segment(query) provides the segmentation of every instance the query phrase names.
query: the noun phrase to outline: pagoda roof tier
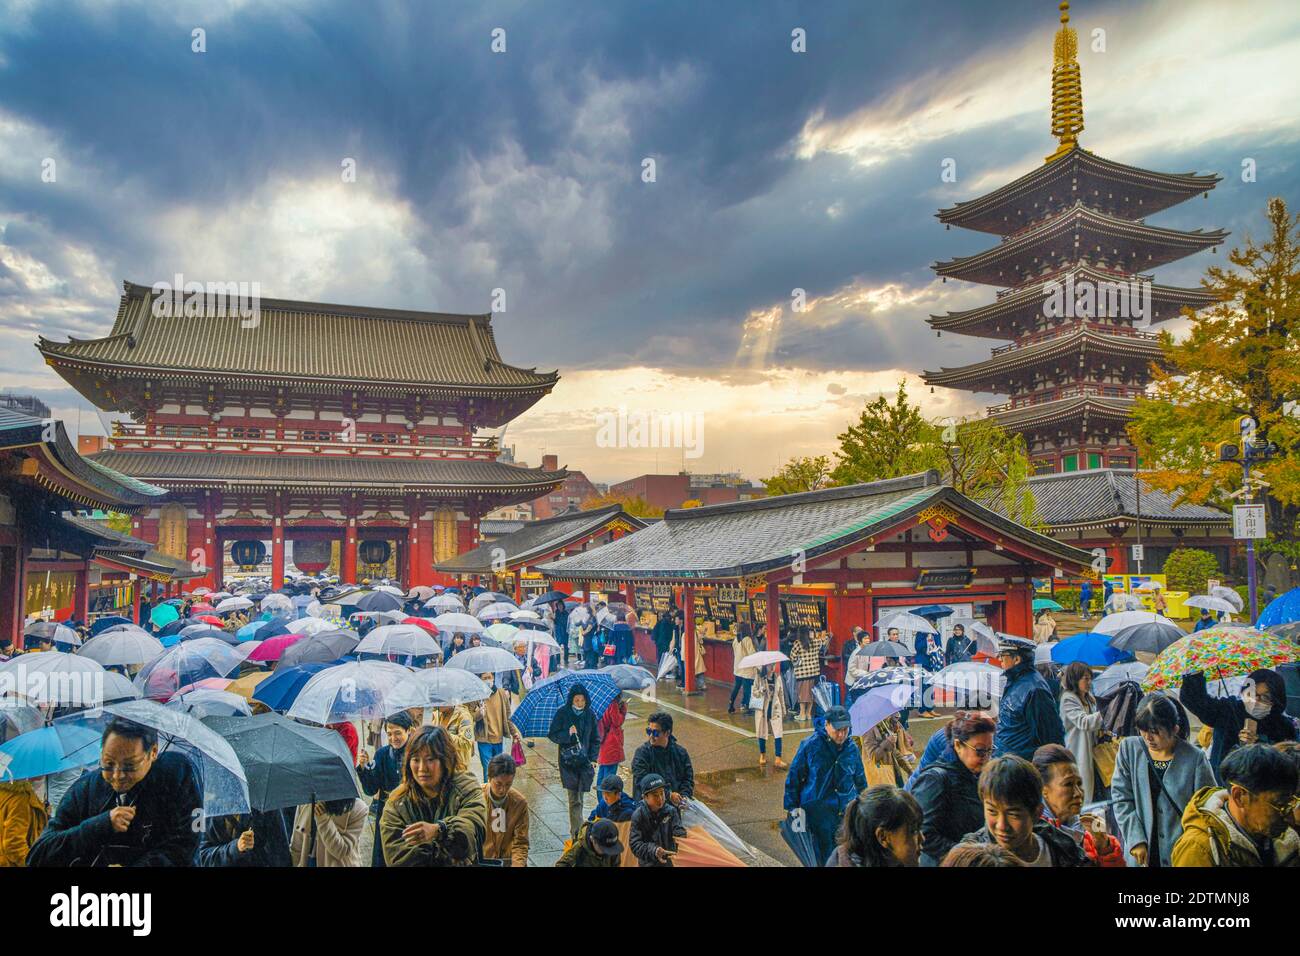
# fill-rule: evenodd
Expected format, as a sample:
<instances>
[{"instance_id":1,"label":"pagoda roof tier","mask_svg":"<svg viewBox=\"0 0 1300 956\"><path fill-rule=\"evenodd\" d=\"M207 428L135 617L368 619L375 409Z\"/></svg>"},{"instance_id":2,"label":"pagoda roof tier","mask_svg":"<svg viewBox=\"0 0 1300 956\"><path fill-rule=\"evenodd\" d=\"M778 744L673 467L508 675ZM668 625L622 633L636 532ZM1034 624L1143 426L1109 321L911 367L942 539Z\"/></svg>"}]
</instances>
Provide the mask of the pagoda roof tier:
<instances>
[{"instance_id":1,"label":"pagoda roof tier","mask_svg":"<svg viewBox=\"0 0 1300 956\"><path fill-rule=\"evenodd\" d=\"M995 285L1017 287L1049 277L1072 263L1089 263L1102 256L1116 272L1126 273L1158 267L1223 242L1228 234L1222 230L1204 231L1186 231L1150 226L1145 223L1117 218L1077 204L1068 210L982 252L934 264L935 271L942 276Z\"/></svg>"},{"instance_id":2,"label":"pagoda roof tier","mask_svg":"<svg viewBox=\"0 0 1300 956\"><path fill-rule=\"evenodd\" d=\"M248 327L238 314L222 315L207 301L202 315L154 315L155 293L148 287L126 282L112 331L104 338L58 342L41 337L37 346L44 358L80 392L101 407L130 412L132 402L103 381L126 377L158 383L215 383L226 389L268 390L282 387L286 392L345 393L515 399L516 415L551 390L559 374L510 366L500 359L489 314L467 315L327 304L260 298L258 321Z\"/></svg>"},{"instance_id":3,"label":"pagoda roof tier","mask_svg":"<svg viewBox=\"0 0 1300 956\"><path fill-rule=\"evenodd\" d=\"M1119 333L1103 331L1096 323L1080 322L1069 332L1026 345L1005 347L987 360L960 367L945 367L936 372L926 371L921 374L927 384L977 391L1003 392L1008 391L1004 386L1008 378L1018 372L1028 371L1046 364L1069 359L1084 361L1089 353L1103 357L1140 359L1149 362L1159 360L1163 354L1158 335L1133 331Z\"/></svg>"},{"instance_id":4,"label":"pagoda roof tier","mask_svg":"<svg viewBox=\"0 0 1300 956\"><path fill-rule=\"evenodd\" d=\"M1012 340L1050 320L1044 313L1044 305L1049 296L1047 282L1065 283L1067 275L1059 275L1038 283L1031 283L1001 295L993 302L973 309L931 316L927 321L930 326L941 331L1004 340ZM1152 322L1162 322L1178 317L1185 306L1197 311L1215 302L1214 294L1206 289L1168 286L1151 283ZM1086 281L1096 284L1105 283L1150 282L1149 277L1116 275L1086 265L1069 271L1076 286Z\"/></svg>"},{"instance_id":5,"label":"pagoda roof tier","mask_svg":"<svg viewBox=\"0 0 1300 956\"><path fill-rule=\"evenodd\" d=\"M520 467L496 461L342 457L321 455L253 454L204 455L186 452L153 452L103 451L93 460L129 475L161 481L172 491L197 488L254 490L299 489L339 491L360 490L385 494L413 492L436 496L457 497L467 494L504 495L512 500L530 500L559 486L567 475L567 470L547 471Z\"/></svg>"},{"instance_id":6,"label":"pagoda roof tier","mask_svg":"<svg viewBox=\"0 0 1300 956\"><path fill-rule=\"evenodd\" d=\"M1017 405L1009 402L986 409L986 414L1004 428L1016 432L1030 431L1037 427L1054 426L1091 419L1125 422L1130 418L1135 399L1130 397L1105 397L1092 393L1105 391L1105 386L1081 386L1063 390L1072 396Z\"/></svg>"},{"instance_id":7,"label":"pagoda roof tier","mask_svg":"<svg viewBox=\"0 0 1300 956\"><path fill-rule=\"evenodd\" d=\"M936 215L941 222L987 233L1009 235L1077 201L1115 217L1132 220L1152 215L1215 187L1222 177L1190 173L1176 174L1157 172L1112 161L1077 146L1060 158L1036 167L1021 177L985 195L939 211Z\"/></svg>"}]
</instances>

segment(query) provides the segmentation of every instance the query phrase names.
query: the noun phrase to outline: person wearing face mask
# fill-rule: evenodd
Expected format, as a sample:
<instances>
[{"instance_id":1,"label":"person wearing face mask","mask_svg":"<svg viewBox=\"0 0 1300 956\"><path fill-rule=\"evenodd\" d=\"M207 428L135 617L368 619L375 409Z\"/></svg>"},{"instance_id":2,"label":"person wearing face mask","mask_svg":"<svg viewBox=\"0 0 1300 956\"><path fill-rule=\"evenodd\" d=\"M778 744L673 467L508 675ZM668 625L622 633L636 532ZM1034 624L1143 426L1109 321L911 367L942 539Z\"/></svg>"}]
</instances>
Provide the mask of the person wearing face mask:
<instances>
[{"instance_id":1,"label":"person wearing face mask","mask_svg":"<svg viewBox=\"0 0 1300 956\"><path fill-rule=\"evenodd\" d=\"M489 780L488 767L492 759L503 752L503 739L508 733L513 741L523 743L517 728L510 722L510 694L503 688L496 685L494 673L484 673L479 676L491 691L490 696L476 705L474 711L474 735L484 783Z\"/></svg>"},{"instance_id":2,"label":"person wearing face mask","mask_svg":"<svg viewBox=\"0 0 1300 956\"><path fill-rule=\"evenodd\" d=\"M574 683L570 687L566 703L558 709L551 722L547 738L557 744L561 783L568 796L568 812L571 836L576 837L584 822L583 799L595 780L595 765L599 757L600 743L597 722L591 710L589 693L582 683Z\"/></svg>"},{"instance_id":3,"label":"person wearing face mask","mask_svg":"<svg viewBox=\"0 0 1300 956\"><path fill-rule=\"evenodd\" d=\"M1260 669L1251 673L1240 698L1214 698L1209 695L1205 675L1198 672L1184 676L1179 699L1202 723L1214 730L1209 759L1217 782L1223 786L1219 768L1226 757L1238 746L1256 743L1272 744L1297 739L1296 726L1284 711L1287 700L1285 681L1274 670Z\"/></svg>"},{"instance_id":4,"label":"person wearing face mask","mask_svg":"<svg viewBox=\"0 0 1300 956\"><path fill-rule=\"evenodd\" d=\"M1112 782L1112 804L1121 839L1136 866L1168 867L1173 848L1182 833L1182 815L1188 803L1199 790L1213 785L1214 776L1203 752L1188 742L1188 718L1174 698L1158 691L1143 696L1137 707L1134 724L1140 736L1123 738L1119 745Z\"/></svg>"}]
</instances>

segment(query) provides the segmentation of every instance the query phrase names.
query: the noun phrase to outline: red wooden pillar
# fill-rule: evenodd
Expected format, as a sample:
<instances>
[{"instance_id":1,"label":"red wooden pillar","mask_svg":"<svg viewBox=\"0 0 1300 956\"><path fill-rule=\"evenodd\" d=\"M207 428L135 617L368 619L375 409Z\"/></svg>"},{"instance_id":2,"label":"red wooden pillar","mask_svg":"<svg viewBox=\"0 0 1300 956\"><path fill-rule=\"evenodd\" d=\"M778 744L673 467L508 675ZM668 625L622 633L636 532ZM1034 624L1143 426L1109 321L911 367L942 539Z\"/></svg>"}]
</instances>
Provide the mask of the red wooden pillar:
<instances>
[{"instance_id":1,"label":"red wooden pillar","mask_svg":"<svg viewBox=\"0 0 1300 956\"><path fill-rule=\"evenodd\" d=\"M138 625L142 626L141 615L142 581L138 575L132 574L130 578L132 590L132 620Z\"/></svg>"},{"instance_id":2,"label":"red wooden pillar","mask_svg":"<svg viewBox=\"0 0 1300 956\"><path fill-rule=\"evenodd\" d=\"M766 648L770 651L780 651L780 615L778 585L774 584L767 584L765 594L766 616ZM780 673L780 663L774 665L778 677Z\"/></svg>"},{"instance_id":3,"label":"red wooden pillar","mask_svg":"<svg viewBox=\"0 0 1300 956\"><path fill-rule=\"evenodd\" d=\"M277 591L283 587L285 582L285 545L282 518L278 514L273 518L272 535L272 558L271 585L272 589Z\"/></svg>"},{"instance_id":4,"label":"red wooden pillar","mask_svg":"<svg viewBox=\"0 0 1300 956\"><path fill-rule=\"evenodd\" d=\"M516 604L522 603L522 578L525 568L521 566L514 569L512 573L513 585L513 593Z\"/></svg>"},{"instance_id":5,"label":"red wooden pillar","mask_svg":"<svg viewBox=\"0 0 1300 956\"><path fill-rule=\"evenodd\" d=\"M357 543L356 518L349 516L341 551L341 560L342 570L340 576L343 582L353 584L357 583Z\"/></svg>"},{"instance_id":6,"label":"red wooden pillar","mask_svg":"<svg viewBox=\"0 0 1300 956\"><path fill-rule=\"evenodd\" d=\"M694 607L695 587L687 584L683 589L683 611L684 619L683 630L682 665L685 669L685 689L688 694L697 690L697 678L695 673L696 641Z\"/></svg>"},{"instance_id":7,"label":"red wooden pillar","mask_svg":"<svg viewBox=\"0 0 1300 956\"><path fill-rule=\"evenodd\" d=\"M83 624L87 623L89 600L89 589L88 582L90 561L88 560L83 563L82 569L74 572L74 586L71 615L75 619L80 620Z\"/></svg>"},{"instance_id":8,"label":"red wooden pillar","mask_svg":"<svg viewBox=\"0 0 1300 956\"><path fill-rule=\"evenodd\" d=\"M24 613L26 570L25 565L25 545L21 526L13 528L12 545L0 549L0 573L3 577L0 592L0 629L14 644L16 648L23 648L22 636Z\"/></svg>"}]
</instances>

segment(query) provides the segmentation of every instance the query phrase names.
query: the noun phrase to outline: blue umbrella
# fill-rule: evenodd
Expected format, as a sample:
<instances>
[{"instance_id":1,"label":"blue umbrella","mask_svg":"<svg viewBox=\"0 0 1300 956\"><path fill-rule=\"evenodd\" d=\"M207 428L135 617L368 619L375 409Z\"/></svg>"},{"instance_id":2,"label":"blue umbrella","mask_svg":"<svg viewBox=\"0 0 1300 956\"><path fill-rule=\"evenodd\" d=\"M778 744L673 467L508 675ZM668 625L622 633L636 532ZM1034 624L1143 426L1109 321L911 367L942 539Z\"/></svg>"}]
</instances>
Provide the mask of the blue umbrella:
<instances>
[{"instance_id":1,"label":"blue umbrella","mask_svg":"<svg viewBox=\"0 0 1300 956\"><path fill-rule=\"evenodd\" d=\"M1092 667L1106 667L1122 661L1129 661L1134 658L1131 653L1110 646L1111 635L1088 632L1072 636L1052 645L1050 656L1052 661L1064 665L1078 660Z\"/></svg>"},{"instance_id":2,"label":"blue umbrella","mask_svg":"<svg viewBox=\"0 0 1300 956\"><path fill-rule=\"evenodd\" d=\"M96 635L113 626L120 624L131 624L135 622L125 617L114 615L98 618L90 627L90 632L92 636Z\"/></svg>"},{"instance_id":3,"label":"blue umbrella","mask_svg":"<svg viewBox=\"0 0 1300 956\"><path fill-rule=\"evenodd\" d=\"M259 683L252 695L252 699L261 702L274 711L281 712L289 709L305 684L317 673L325 669L347 662L340 659L328 662L314 662L278 669L267 679Z\"/></svg>"},{"instance_id":4,"label":"blue umbrella","mask_svg":"<svg viewBox=\"0 0 1300 956\"><path fill-rule=\"evenodd\" d=\"M265 619L258 618L242 626L236 630L235 635L236 639L240 642L255 640L257 632L268 623Z\"/></svg>"},{"instance_id":5,"label":"blue umbrella","mask_svg":"<svg viewBox=\"0 0 1300 956\"><path fill-rule=\"evenodd\" d=\"M1300 588L1294 588L1274 598L1260 614L1255 626L1261 629L1300 620Z\"/></svg>"},{"instance_id":6,"label":"blue umbrella","mask_svg":"<svg viewBox=\"0 0 1300 956\"><path fill-rule=\"evenodd\" d=\"M273 619L262 624L254 633L253 640L263 641L272 637L284 635L290 633L284 622L279 619Z\"/></svg>"},{"instance_id":7,"label":"blue umbrella","mask_svg":"<svg viewBox=\"0 0 1300 956\"><path fill-rule=\"evenodd\" d=\"M9 782L34 778L94 764L99 758L101 736L92 729L79 727L61 733L52 727L44 727L16 736L0 746L0 781Z\"/></svg>"},{"instance_id":8,"label":"blue umbrella","mask_svg":"<svg viewBox=\"0 0 1300 956\"><path fill-rule=\"evenodd\" d=\"M911 613L927 619L937 619L953 615L955 612L952 607L944 605L929 605L921 608L912 610Z\"/></svg>"},{"instance_id":9,"label":"blue umbrella","mask_svg":"<svg viewBox=\"0 0 1300 956\"><path fill-rule=\"evenodd\" d=\"M596 720L600 719L605 711L621 692L614 680L599 671L576 672L561 670L555 674L536 683L513 714L511 720L525 737L544 737L548 735L551 722L555 715L568 701L569 689L575 684L581 684L588 693L591 711Z\"/></svg>"},{"instance_id":10,"label":"blue umbrella","mask_svg":"<svg viewBox=\"0 0 1300 956\"><path fill-rule=\"evenodd\" d=\"M883 720L905 708L917 705L920 701L914 700L914 688L906 684L889 684L875 687L860 696L850 709L850 716L852 721L851 732L854 736L861 736Z\"/></svg>"}]
</instances>

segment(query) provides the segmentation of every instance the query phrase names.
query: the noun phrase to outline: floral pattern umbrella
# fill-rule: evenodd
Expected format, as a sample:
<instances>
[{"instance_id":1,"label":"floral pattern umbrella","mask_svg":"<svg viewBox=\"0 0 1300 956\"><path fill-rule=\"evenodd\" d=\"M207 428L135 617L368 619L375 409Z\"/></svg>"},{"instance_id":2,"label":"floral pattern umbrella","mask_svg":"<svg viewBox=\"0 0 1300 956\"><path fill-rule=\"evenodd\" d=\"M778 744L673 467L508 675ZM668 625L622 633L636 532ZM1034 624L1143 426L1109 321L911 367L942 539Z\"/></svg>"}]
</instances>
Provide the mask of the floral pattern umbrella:
<instances>
[{"instance_id":1,"label":"floral pattern umbrella","mask_svg":"<svg viewBox=\"0 0 1300 956\"><path fill-rule=\"evenodd\" d=\"M1251 628L1218 626L1189 635L1171 645L1158 655L1141 683L1144 690L1168 690L1180 687L1184 674L1200 672L1210 680L1248 674L1256 670L1300 661L1300 646L1274 635Z\"/></svg>"}]
</instances>

